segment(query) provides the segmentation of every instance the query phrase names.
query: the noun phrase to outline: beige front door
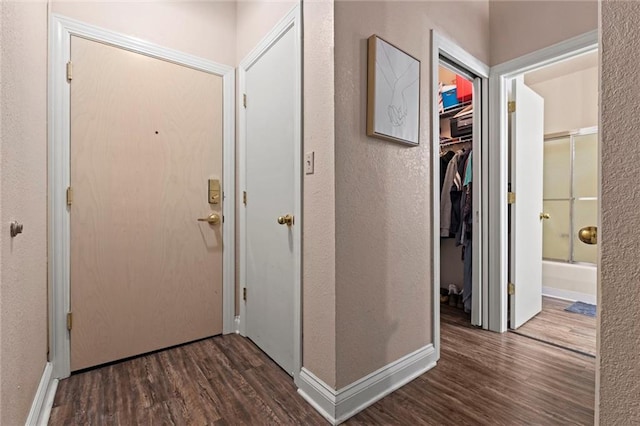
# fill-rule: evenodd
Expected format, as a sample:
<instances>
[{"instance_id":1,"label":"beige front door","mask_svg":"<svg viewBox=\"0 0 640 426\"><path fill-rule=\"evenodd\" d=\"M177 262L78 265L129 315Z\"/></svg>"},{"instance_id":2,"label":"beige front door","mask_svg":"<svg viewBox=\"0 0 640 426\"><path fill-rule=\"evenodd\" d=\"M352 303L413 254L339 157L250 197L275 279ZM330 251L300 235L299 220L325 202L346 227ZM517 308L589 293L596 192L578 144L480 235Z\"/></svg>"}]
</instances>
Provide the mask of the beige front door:
<instances>
[{"instance_id":1,"label":"beige front door","mask_svg":"<svg viewBox=\"0 0 640 426\"><path fill-rule=\"evenodd\" d=\"M93 41L72 36L71 53L73 72L71 91L70 177L73 199L70 209L71 233L70 282L73 323L71 333L71 370L77 370L222 333L222 221L216 224L196 220L217 213L222 220L222 193L217 204L209 204L208 179L222 179L222 78L218 76Z\"/></svg>"}]
</instances>

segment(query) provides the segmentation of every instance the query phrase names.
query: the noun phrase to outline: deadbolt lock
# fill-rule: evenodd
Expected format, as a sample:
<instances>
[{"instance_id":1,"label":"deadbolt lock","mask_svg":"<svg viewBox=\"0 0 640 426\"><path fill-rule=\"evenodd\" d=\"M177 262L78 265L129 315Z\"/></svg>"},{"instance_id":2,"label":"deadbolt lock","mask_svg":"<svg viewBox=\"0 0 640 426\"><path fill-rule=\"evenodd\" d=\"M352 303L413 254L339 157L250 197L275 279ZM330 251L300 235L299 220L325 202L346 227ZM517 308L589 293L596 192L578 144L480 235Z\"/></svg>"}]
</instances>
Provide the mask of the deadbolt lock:
<instances>
[{"instance_id":1,"label":"deadbolt lock","mask_svg":"<svg viewBox=\"0 0 640 426\"><path fill-rule=\"evenodd\" d=\"M208 179L208 200L209 204L219 204L220 200L220 179Z\"/></svg>"}]
</instances>

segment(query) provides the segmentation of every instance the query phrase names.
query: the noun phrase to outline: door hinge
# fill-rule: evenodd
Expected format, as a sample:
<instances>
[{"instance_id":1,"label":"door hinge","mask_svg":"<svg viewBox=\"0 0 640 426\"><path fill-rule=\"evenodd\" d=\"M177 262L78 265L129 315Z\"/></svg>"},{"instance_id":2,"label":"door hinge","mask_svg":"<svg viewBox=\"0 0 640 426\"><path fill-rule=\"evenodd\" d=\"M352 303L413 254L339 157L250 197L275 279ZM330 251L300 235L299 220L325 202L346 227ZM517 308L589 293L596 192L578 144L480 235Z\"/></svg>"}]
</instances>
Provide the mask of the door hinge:
<instances>
[{"instance_id":1,"label":"door hinge","mask_svg":"<svg viewBox=\"0 0 640 426\"><path fill-rule=\"evenodd\" d=\"M515 293L515 284L513 283L508 283L508 295L514 295Z\"/></svg>"},{"instance_id":2,"label":"door hinge","mask_svg":"<svg viewBox=\"0 0 640 426\"><path fill-rule=\"evenodd\" d=\"M515 192L508 192L507 198L508 204L514 204L516 199L516 197Z\"/></svg>"},{"instance_id":3,"label":"door hinge","mask_svg":"<svg viewBox=\"0 0 640 426\"><path fill-rule=\"evenodd\" d=\"M73 191L72 187L68 187L66 191L66 202L68 206L71 206L73 202Z\"/></svg>"},{"instance_id":4,"label":"door hinge","mask_svg":"<svg viewBox=\"0 0 640 426\"><path fill-rule=\"evenodd\" d=\"M245 109L247 106L247 95L245 94L243 94L243 105Z\"/></svg>"},{"instance_id":5,"label":"door hinge","mask_svg":"<svg viewBox=\"0 0 640 426\"><path fill-rule=\"evenodd\" d=\"M70 332L72 329L73 321L72 312L68 312L67 315L66 319L67 323L67 328Z\"/></svg>"},{"instance_id":6,"label":"door hinge","mask_svg":"<svg viewBox=\"0 0 640 426\"><path fill-rule=\"evenodd\" d=\"M247 203L247 192L245 191L243 191L243 203L246 207Z\"/></svg>"},{"instance_id":7,"label":"door hinge","mask_svg":"<svg viewBox=\"0 0 640 426\"><path fill-rule=\"evenodd\" d=\"M247 299L247 291L246 287L244 288L243 289L243 300L246 301Z\"/></svg>"},{"instance_id":8,"label":"door hinge","mask_svg":"<svg viewBox=\"0 0 640 426\"><path fill-rule=\"evenodd\" d=\"M509 101L508 104L508 113L512 113L516 111L516 102L514 101Z\"/></svg>"},{"instance_id":9,"label":"door hinge","mask_svg":"<svg viewBox=\"0 0 640 426\"><path fill-rule=\"evenodd\" d=\"M66 77L68 82L71 82L73 75L73 66L71 61L68 61L66 65Z\"/></svg>"}]
</instances>

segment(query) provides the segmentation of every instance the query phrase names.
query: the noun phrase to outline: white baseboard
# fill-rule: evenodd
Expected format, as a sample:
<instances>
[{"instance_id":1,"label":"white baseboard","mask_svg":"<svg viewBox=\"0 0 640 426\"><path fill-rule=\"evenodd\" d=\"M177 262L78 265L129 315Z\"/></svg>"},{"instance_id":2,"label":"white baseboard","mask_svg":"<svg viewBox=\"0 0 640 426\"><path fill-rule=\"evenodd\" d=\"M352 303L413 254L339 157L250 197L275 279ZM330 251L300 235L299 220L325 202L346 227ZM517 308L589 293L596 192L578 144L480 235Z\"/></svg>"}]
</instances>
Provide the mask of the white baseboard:
<instances>
[{"instance_id":1,"label":"white baseboard","mask_svg":"<svg viewBox=\"0 0 640 426\"><path fill-rule=\"evenodd\" d=\"M51 410L53 404L58 383L58 380L53 378L53 365L49 362L47 362L37 390L25 425L28 426L46 426L48 422Z\"/></svg>"},{"instance_id":2,"label":"white baseboard","mask_svg":"<svg viewBox=\"0 0 640 426\"><path fill-rule=\"evenodd\" d=\"M597 304L597 296L589 294L560 289L549 287L542 287L542 292L543 296L547 296L559 299L570 301L579 301L591 304Z\"/></svg>"},{"instance_id":3,"label":"white baseboard","mask_svg":"<svg viewBox=\"0 0 640 426\"><path fill-rule=\"evenodd\" d=\"M394 362L339 390L335 390L303 367L299 377L299 386L298 393L332 424L337 425L343 422L387 395L401 387L432 368L436 365L436 352L432 343Z\"/></svg>"}]
</instances>

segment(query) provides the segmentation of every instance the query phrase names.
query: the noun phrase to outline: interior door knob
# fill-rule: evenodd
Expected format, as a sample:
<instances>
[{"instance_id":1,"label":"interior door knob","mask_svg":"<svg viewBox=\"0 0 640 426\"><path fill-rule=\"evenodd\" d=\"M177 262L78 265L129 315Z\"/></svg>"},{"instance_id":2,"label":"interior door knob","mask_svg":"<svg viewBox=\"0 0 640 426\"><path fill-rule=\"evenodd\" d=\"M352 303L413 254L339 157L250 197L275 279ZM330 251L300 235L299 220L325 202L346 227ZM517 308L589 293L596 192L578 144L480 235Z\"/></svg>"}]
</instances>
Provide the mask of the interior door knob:
<instances>
[{"instance_id":1,"label":"interior door knob","mask_svg":"<svg viewBox=\"0 0 640 426\"><path fill-rule=\"evenodd\" d=\"M597 243L597 227L593 226L590 226L579 229L578 236L583 243L592 245Z\"/></svg>"},{"instance_id":2,"label":"interior door knob","mask_svg":"<svg viewBox=\"0 0 640 426\"><path fill-rule=\"evenodd\" d=\"M292 226L294 222L294 216L288 214L284 216L279 216L277 220L278 224L283 225Z\"/></svg>"},{"instance_id":3,"label":"interior door knob","mask_svg":"<svg viewBox=\"0 0 640 426\"><path fill-rule=\"evenodd\" d=\"M207 217L203 218L199 218L196 220L204 222L208 222L209 224L216 225L220 223L220 216L214 212Z\"/></svg>"},{"instance_id":4,"label":"interior door knob","mask_svg":"<svg viewBox=\"0 0 640 426\"><path fill-rule=\"evenodd\" d=\"M548 213L540 213L539 218L540 216L540 220L546 220L550 219L550 214Z\"/></svg>"}]
</instances>

